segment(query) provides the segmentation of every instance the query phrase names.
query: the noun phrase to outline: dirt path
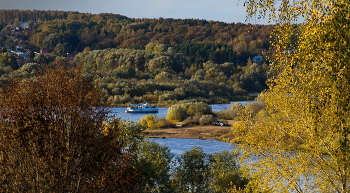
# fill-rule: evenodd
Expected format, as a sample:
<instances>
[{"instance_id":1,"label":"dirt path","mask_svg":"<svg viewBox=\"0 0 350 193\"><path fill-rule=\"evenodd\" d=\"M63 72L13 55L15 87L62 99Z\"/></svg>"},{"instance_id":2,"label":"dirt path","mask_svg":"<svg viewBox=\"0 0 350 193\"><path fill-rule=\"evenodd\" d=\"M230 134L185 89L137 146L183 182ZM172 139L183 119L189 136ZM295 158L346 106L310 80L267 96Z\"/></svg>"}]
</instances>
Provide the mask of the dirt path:
<instances>
[{"instance_id":1,"label":"dirt path","mask_svg":"<svg viewBox=\"0 0 350 193\"><path fill-rule=\"evenodd\" d=\"M181 127L165 129L153 130L147 130L143 133L145 133L145 137L154 138L190 138L211 139L219 139L222 135L227 133L231 130L231 126L193 126L189 127Z\"/></svg>"}]
</instances>

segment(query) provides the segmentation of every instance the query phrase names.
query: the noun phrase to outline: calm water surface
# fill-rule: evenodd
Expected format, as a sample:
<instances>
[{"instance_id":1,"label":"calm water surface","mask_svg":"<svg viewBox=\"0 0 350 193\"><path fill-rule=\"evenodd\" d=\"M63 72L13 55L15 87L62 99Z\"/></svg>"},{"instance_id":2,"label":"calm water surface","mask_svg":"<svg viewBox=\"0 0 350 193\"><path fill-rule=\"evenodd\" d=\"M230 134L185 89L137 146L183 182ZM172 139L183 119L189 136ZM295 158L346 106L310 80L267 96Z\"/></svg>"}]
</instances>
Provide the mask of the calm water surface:
<instances>
[{"instance_id":1,"label":"calm water surface","mask_svg":"<svg viewBox=\"0 0 350 193\"><path fill-rule=\"evenodd\" d=\"M225 150L230 151L234 150L235 146L236 145L232 144L215 140L211 140L207 139L207 140L194 139L174 138L166 138L168 139L162 138L151 138L148 140L156 142L162 145L169 147L170 151L176 156L180 155L186 151L191 150L193 147L198 146L202 147L203 151L208 154L212 154L218 152L224 151Z\"/></svg>"}]
</instances>

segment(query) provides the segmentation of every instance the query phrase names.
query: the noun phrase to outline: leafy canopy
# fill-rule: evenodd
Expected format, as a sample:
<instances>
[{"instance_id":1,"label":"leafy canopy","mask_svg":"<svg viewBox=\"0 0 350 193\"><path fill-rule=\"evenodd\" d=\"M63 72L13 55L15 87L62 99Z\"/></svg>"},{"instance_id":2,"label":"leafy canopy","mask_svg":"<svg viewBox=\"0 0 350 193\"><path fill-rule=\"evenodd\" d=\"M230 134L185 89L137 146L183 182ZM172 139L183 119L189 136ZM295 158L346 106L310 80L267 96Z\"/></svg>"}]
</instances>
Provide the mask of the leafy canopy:
<instances>
[{"instance_id":1,"label":"leafy canopy","mask_svg":"<svg viewBox=\"0 0 350 193\"><path fill-rule=\"evenodd\" d=\"M44 70L31 80L12 79L1 84L0 116L0 189L4 192L90 192L91 190L107 192L130 192L137 191L136 180L137 172L133 165L136 149L135 147L141 137L141 128L130 123L124 123L116 119L105 124L108 113L100 104L100 92L95 86L91 77L83 76L79 70L61 66L53 69Z\"/></svg>"},{"instance_id":2,"label":"leafy canopy","mask_svg":"<svg viewBox=\"0 0 350 193\"><path fill-rule=\"evenodd\" d=\"M251 158L253 154L257 159L249 165L253 180L249 183L260 191L267 190L275 192L349 192L350 166L350 124L349 120L350 106L350 78L349 61L350 21L349 16L350 4L349 0L296 0L292 1L258 0L247 0L245 4L248 11L248 16L262 16L267 15L271 20L279 23L274 32L271 50L272 69L270 74L269 89L261 95L260 100L266 103L265 108L252 118L248 116L234 126L235 142L241 143L244 150L245 158ZM302 19L302 23L296 24L295 21Z\"/></svg>"}]
</instances>

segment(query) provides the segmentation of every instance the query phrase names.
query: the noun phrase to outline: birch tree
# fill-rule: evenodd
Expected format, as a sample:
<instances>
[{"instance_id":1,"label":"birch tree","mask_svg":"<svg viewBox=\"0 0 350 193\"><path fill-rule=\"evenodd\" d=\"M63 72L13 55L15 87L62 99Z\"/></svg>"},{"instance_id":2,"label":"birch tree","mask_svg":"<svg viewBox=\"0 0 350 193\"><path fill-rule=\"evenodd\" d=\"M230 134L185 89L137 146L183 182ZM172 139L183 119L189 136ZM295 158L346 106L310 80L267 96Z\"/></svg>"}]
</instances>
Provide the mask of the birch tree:
<instances>
[{"instance_id":1,"label":"birch tree","mask_svg":"<svg viewBox=\"0 0 350 193\"><path fill-rule=\"evenodd\" d=\"M253 117L247 112L243 118L235 124L233 129L235 137L233 141L241 144L240 148L244 153L243 159L255 159L250 161L245 160L248 171L253 180L249 184L259 192L269 191L276 192L349 192L350 188L350 121L349 117L350 109L350 72L349 68L350 58L350 0L285 0L281 1L269 0L245 0L249 17L269 17L270 21L278 22L273 35L271 51L271 69L269 83L269 89L261 94L260 100L266 104L265 108Z\"/></svg>"}]
</instances>

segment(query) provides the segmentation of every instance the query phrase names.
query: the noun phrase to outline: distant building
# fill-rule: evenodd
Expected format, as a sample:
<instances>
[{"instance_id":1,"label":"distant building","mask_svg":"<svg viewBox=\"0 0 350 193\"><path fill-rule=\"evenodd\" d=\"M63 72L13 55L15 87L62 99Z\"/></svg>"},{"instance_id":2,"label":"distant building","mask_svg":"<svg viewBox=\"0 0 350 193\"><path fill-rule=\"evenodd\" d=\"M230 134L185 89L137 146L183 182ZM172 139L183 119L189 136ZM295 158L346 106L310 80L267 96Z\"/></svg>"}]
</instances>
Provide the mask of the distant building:
<instances>
[{"instance_id":1,"label":"distant building","mask_svg":"<svg viewBox=\"0 0 350 193\"><path fill-rule=\"evenodd\" d=\"M75 59L74 61L74 58L70 57L68 58L68 62L73 63L74 63Z\"/></svg>"},{"instance_id":2,"label":"distant building","mask_svg":"<svg viewBox=\"0 0 350 193\"><path fill-rule=\"evenodd\" d=\"M259 62L263 60L263 57L261 56L254 56L252 59L253 62Z\"/></svg>"},{"instance_id":3,"label":"distant building","mask_svg":"<svg viewBox=\"0 0 350 193\"><path fill-rule=\"evenodd\" d=\"M19 51L23 51L26 47L26 45L22 44L20 44L16 46L16 50Z\"/></svg>"},{"instance_id":4,"label":"distant building","mask_svg":"<svg viewBox=\"0 0 350 193\"><path fill-rule=\"evenodd\" d=\"M13 54L17 57L21 57L25 59L28 59L29 57L27 53L19 51L12 51Z\"/></svg>"},{"instance_id":5,"label":"distant building","mask_svg":"<svg viewBox=\"0 0 350 193\"><path fill-rule=\"evenodd\" d=\"M25 22L22 22L18 24L18 27L23 29L27 29L30 28L30 24Z\"/></svg>"},{"instance_id":6,"label":"distant building","mask_svg":"<svg viewBox=\"0 0 350 193\"><path fill-rule=\"evenodd\" d=\"M40 48L40 53L44 54L49 53L48 49L44 48L42 48L41 50Z\"/></svg>"}]
</instances>

